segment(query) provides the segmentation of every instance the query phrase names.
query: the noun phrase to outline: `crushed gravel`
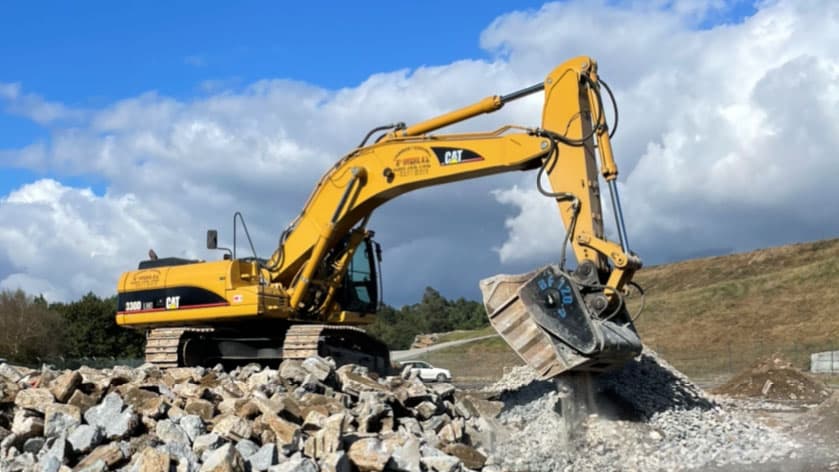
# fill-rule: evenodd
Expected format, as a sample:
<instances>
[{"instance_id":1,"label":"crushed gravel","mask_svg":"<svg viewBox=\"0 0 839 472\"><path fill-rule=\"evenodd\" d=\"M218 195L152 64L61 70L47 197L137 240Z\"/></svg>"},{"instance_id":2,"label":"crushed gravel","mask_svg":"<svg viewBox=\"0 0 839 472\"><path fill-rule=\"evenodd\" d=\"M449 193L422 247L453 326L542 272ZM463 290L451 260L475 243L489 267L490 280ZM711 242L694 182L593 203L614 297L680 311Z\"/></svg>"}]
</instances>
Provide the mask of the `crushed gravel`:
<instances>
[{"instance_id":1,"label":"crushed gravel","mask_svg":"<svg viewBox=\"0 0 839 472\"><path fill-rule=\"evenodd\" d=\"M575 381L571 387L580 390L569 397L578 402L589 403L582 418L568 416L568 408L563 409L563 396L552 382L535 380L517 388L528 376L521 367L492 386L506 406L498 418L509 436L499 445L487 461L509 471L579 471L630 470L645 471L725 468L753 464L766 464L794 460L801 455L802 446L788 436L761 423L747 413L726 409L650 350L617 372L598 377L591 381Z\"/></svg>"}]
</instances>

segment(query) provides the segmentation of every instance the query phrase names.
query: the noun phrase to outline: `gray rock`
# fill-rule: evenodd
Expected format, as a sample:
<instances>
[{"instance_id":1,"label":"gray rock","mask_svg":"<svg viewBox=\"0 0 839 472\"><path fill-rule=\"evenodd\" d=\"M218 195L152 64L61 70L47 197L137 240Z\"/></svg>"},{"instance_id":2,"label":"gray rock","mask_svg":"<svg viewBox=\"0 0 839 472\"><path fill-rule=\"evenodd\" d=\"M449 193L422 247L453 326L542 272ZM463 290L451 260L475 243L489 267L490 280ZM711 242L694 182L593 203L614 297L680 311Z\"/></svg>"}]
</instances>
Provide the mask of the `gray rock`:
<instances>
[{"instance_id":1,"label":"gray rock","mask_svg":"<svg viewBox=\"0 0 839 472\"><path fill-rule=\"evenodd\" d=\"M307 374L306 370L302 368L300 360L287 359L281 363L279 373L280 377L286 380L300 384L304 379Z\"/></svg>"},{"instance_id":2,"label":"gray rock","mask_svg":"<svg viewBox=\"0 0 839 472\"><path fill-rule=\"evenodd\" d=\"M16 434L12 433L5 437L0 443L0 458L6 455L9 450L18 439Z\"/></svg>"},{"instance_id":3,"label":"gray rock","mask_svg":"<svg viewBox=\"0 0 839 472\"><path fill-rule=\"evenodd\" d=\"M196 437L206 433L206 428L203 419L196 415L185 415L178 420L179 425L187 435L191 441L194 441Z\"/></svg>"},{"instance_id":4,"label":"gray rock","mask_svg":"<svg viewBox=\"0 0 839 472\"><path fill-rule=\"evenodd\" d=\"M65 463L67 458L67 438L66 433L64 433L54 439L51 439L52 442L46 451L40 459L38 463L39 468L45 472L56 472L60 469L61 465Z\"/></svg>"},{"instance_id":5,"label":"gray rock","mask_svg":"<svg viewBox=\"0 0 839 472\"><path fill-rule=\"evenodd\" d=\"M429 401L424 401L415 407L415 409L418 418L422 420L426 420L432 417L437 411L437 406L433 403Z\"/></svg>"},{"instance_id":6,"label":"gray rock","mask_svg":"<svg viewBox=\"0 0 839 472\"><path fill-rule=\"evenodd\" d=\"M288 460L277 465L272 466L267 470L270 472L318 472L318 467L316 463L309 459L304 457L293 457Z\"/></svg>"},{"instance_id":7,"label":"gray rock","mask_svg":"<svg viewBox=\"0 0 839 472\"><path fill-rule=\"evenodd\" d=\"M394 450L392 457L399 469L408 472L420 472L421 470L420 461L421 463L420 444L416 438L410 438L401 446Z\"/></svg>"},{"instance_id":8,"label":"gray rock","mask_svg":"<svg viewBox=\"0 0 839 472\"><path fill-rule=\"evenodd\" d=\"M88 453L105 439L103 432L100 427L87 424L82 424L71 431L67 438L68 443L70 444L73 451L77 453Z\"/></svg>"},{"instance_id":9,"label":"gray rock","mask_svg":"<svg viewBox=\"0 0 839 472\"><path fill-rule=\"evenodd\" d=\"M259 446L255 443L247 439L242 440L238 441L235 447L242 457L246 458L254 454L259 450Z\"/></svg>"},{"instance_id":10,"label":"gray rock","mask_svg":"<svg viewBox=\"0 0 839 472\"><path fill-rule=\"evenodd\" d=\"M210 433L197 436L193 442L192 450L199 457L203 455L205 451L212 451L220 447L226 442L218 435L214 433Z\"/></svg>"},{"instance_id":11,"label":"gray rock","mask_svg":"<svg viewBox=\"0 0 839 472\"><path fill-rule=\"evenodd\" d=\"M23 378L23 375L15 368L6 363L0 363L0 376L14 383L16 383Z\"/></svg>"},{"instance_id":12,"label":"gray rock","mask_svg":"<svg viewBox=\"0 0 839 472\"><path fill-rule=\"evenodd\" d=\"M26 452L13 457L6 465L0 460L0 470L7 472L29 472L36 464L34 454Z\"/></svg>"},{"instance_id":13,"label":"gray rock","mask_svg":"<svg viewBox=\"0 0 839 472\"><path fill-rule=\"evenodd\" d=\"M47 407L45 417L45 431L44 433L46 437L53 437L69 431L73 428L81 423L81 414L79 408L72 405L54 404Z\"/></svg>"},{"instance_id":14,"label":"gray rock","mask_svg":"<svg viewBox=\"0 0 839 472\"><path fill-rule=\"evenodd\" d=\"M440 472L453 472L457 470L461 463L459 458L442 453L438 454L422 456L421 461L429 471Z\"/></svg>"},{"instance_id":15,"label":"gray rock","mask_svg":"<svg viewBox=\"0 0 839 472\"><path fill-rule=\"evenodd\" d=\"M187 433L177 424L170 420L166 419L158 422L155 431L158 438L165 443L170 444L175 443L189 448L191 445L190 439Z\"/></svg>"},{"instance_id":16,"label":"gray rock","mask_svg":"<svg viewBox=\"0 0 839 472\"><path fill-rule=\"evenodd\" d=\"M260 472L268 470L272 466L278 463L278 454L276 444L270 443L262 446L257 452L246 457L246 463L248 463L253 471Z\"/></svg>"},{"instance_id":17,"label":"gray rock","mask_svg":"<svg viewBox=\"0 0 839 472\"><path fill-rule=\"evenodd\" d=\"M16 411L12 422L11 433L16 437L17 441L23 441L29 438L43 435L44 427L44 419L32 411L20 408Z\"/></svg>"},{"instance_id":18,"label":"gray rock","mask_svg":"<svg viewBox=\"0 0 839 472\"><path fill-rule=\"evenodd\" d=\"M334 362L331 363L326 359L319 357L310 357L302 362L301 367L319 381L322 382L326 381L335 368Z\"/></svg>"},{"instance_id":19,"label":"gray rock","mask_svg":"<svg viewBox=\"0 0 839 472\"><path fill-rule=\"evenodd\" d=\"M30 452L36 454L41 450L45 443L45 438L41 437L34 437L26 440L22 447L22 452Z\"/></svg>"},{"instance_id":20,"label":"gray rock","mask_svg":"<svg viewBox=\"0 0 839 472\"><path fill-rule=\"evenodd\" d=\"M123 409L124 403L120 396L113 391L105 397L100 405L89 408L84 414L85 421L90 425L97 426L101 428L104 434L108 439L113 440L120 439L129 436L134 429L139 425L139 420L131 407Z\"/></svg>"},{"instance_id":21,"label":"gray rock","mask_svg":"<svg viewBox=\"0 0 839 472\"><path fill-rule=\"evenodd\" d=\"M203 472L243 472L245 468L244 460L236 449L230 444L226 444L221 447L211 452L201 466L200 471Z\"/></svg>"},{"instance_id":22,"label":"gray rock","mask_svg":"<svg viewBox=\"0 0 839 472\"><path fill-rule=\"evenodd\" d=\"M320 462L320 470L323 472L351 472L352 466L345 452L343 451L336 451L325 456Z\"/></svg>"}]
</instances>

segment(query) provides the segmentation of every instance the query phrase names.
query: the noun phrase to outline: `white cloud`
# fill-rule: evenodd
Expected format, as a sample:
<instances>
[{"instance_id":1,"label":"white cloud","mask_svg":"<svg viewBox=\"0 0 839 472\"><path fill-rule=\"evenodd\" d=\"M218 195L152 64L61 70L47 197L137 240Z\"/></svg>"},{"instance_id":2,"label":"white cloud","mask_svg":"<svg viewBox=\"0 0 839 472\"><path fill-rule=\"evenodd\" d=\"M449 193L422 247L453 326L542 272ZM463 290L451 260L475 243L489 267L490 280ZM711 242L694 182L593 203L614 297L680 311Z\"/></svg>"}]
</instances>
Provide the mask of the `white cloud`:
<instances>
[{"instance_id":1,"label":"white cloud","mask_svg":"<svg viewBox=\"0 0 839 472\"><path fill-rule=\"evenodd\" d=\"M165 225L167 219L178 214L159 214L155 209L140 203L134 195L128 194L116 197L110 195L96 196L91 190L68 187L50 179L43 179L21 187L0 201L0 247L4 248L5 258L11 266L0 279L0 288L20 288L56 299L68 299L90 291L105 295L115 292L118 272L131 268L127 264L135 264L151 247L200 247L198 238L180 234L180 228ZM195 257L195 251L181 250L176 255Z\"/></svg>"},{"instance_id":2,"label":"white cloud","mask_svg":"<svg viewBox=\"0 0 839 472\"><path fill-rule=\"evenodd\" d=\"M602 38L581 49L597 58L604 77L612 82L621 105L621 125L614 145L620 168L630 239L641 254L654 262L721 249L747 249L764 245L835 236L839 233L839 218L834 209L822 202L839 200L839 190L831 182L839 170L836 154L839 92L839 52L832 46L839 38L834 19L839 13L839 6L831 2L771 2L759 5L759 11L742 23L705 30L686 28L681 8L659 10L646 5L612 9L601 6L592 10L578 2L547 5L536 14L501 17L483 35L484 45L511 50L507 58L512 67L544 62L548 56L560 56L588 38ZM528 217L511 228L508 244L525 231L528 224L554 215L555 210L543 206L541 215L522 201L509 201ZM545 255L554 242L534 239L530 252ZM551 37L550 45L540 49L537 43Z\"/></svg>"},{"instance_id":3,"label":"white cloud","mask_svg":"<svg viewBox=\"0 0 839 472\"><path fill-rule=\"evenodd\" d=\"M371 126L397 121L416 122L496 93L505 93L538 81L555 65L580 53L593 55L618 96L622 120L614 143L631 243L643 258L654 262L725 249L736 249L837 235L839 220L830 202L839 200L833 180L839 174L837 116L839 56L836 2L766 2L745 22L700 30L697 25L731 7L727 2L642 2L623 5L579 0L546 5L537 11L511 13L495 20L480 36L482 46L498 56L492 62L466 59L445 65L373 74L360 85L333 91L290 80L264 80L242 87L215 82L204 97L184 101L150 92L83 113L23 92L18 84L0 84L0 95L10 110L51 126L49 143L34 143L10 155L16 163L60 174L91 175L108 182L104 196L44 179L17 190L0 201L0 285L48 291L59 297L74 297L88 290L111 295L119 272L130 268L153 246L161 256L217 257L202 250L204 228L217 226L227 235L233 211L243 209L262 255L273 249L278 233L300 210L317 178L340 156L352 149ZM563 233L554 203L533 191L535 175L506 175L416 192L378 210L372 222L386 248L386 286L397 303L417 298L425 285L445 284L445 294L475 296L478 277L558 259ZM533 96L496 115L482 117L458 129L491 129L502 123L539 125L541 101ZM75 120L72 127L61 124L67 117Z\"/></svg>"},{"instance_id":4,"label":"white cloud","mask_svg":"<svg viewBox=\"0 0 839 472\"><path fill-rule=\"evenodd\" d=\"M48 124L57 120L70 119L79 119L83 114L82 110L77 110L67 107L60 103L51 102L36 94L22 92L22 86L18 83L4 83L0 82L0 99L7 101L6 108L7 112L25 117L39 124L44 125Z\"/></svg>"}]
</instances>

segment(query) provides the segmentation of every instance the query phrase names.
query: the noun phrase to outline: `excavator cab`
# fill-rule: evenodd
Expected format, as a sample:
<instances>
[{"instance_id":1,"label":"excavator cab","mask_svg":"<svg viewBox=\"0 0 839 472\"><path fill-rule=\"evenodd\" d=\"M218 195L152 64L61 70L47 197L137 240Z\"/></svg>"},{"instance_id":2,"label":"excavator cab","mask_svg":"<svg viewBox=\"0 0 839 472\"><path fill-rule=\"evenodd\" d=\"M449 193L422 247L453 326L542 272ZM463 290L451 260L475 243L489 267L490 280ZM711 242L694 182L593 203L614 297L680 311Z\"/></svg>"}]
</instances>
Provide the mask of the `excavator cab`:
<instances>
[{"instance_id":1,"label":"excavator cab","mask_svg":"<svg viewBox=\"0 0 839 472\"><path fill-rule=\"evenodd\" d=\"M379 277L377 264L380 260L381 251L378 244L370 238L365 238L355 250L347 266L347 272L343 279L342 285L336 298L343 310L360 313L375 313L379 305Z\"/></svg>"}]
</instances>

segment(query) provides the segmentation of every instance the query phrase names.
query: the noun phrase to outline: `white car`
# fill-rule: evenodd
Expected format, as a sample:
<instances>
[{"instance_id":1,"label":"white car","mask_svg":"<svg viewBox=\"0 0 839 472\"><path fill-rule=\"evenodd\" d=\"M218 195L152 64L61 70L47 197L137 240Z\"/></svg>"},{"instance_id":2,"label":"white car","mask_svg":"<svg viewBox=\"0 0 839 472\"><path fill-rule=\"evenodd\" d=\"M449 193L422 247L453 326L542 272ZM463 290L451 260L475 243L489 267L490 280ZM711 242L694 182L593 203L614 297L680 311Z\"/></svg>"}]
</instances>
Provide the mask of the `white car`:
<instances>
[{"instance_id":1,"label":"white car","mask_svg":"<svg viewBox=\"0 0 839 472\"><path fill-rule=\"evenodd\" d=\"M405 368L410 368L411 372L416 372L418 377L422 380L428 381L446 382L452 380L451 372L447 369L439 368L435 367L424 361L406 361L400 363L404 371Z\"/></svg>"}]
</instances>

